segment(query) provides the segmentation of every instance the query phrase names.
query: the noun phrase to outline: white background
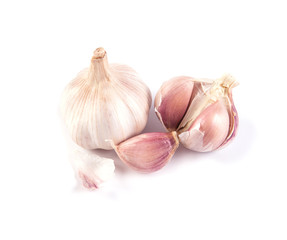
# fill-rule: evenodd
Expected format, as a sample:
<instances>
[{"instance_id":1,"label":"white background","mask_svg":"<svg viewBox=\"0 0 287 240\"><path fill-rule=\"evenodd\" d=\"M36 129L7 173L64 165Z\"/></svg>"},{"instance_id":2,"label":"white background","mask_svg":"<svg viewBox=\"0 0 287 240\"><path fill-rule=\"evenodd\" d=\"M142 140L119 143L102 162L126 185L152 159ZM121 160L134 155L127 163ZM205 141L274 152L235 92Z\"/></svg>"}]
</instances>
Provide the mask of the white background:
<instances>
[{"instance_id":1,"label":"white background","mask_svg":"<svg viewBox=\"0 0 287 240\"><path fill-rule=\"evenodd\" d=\"M0 1L0 74L0 109L1 113L0 138L1 143L0 192L0 239L205 239L287 239L287 203L286 104L286 80L287 47L286 26L287 18L285 1L205 1L82 1ZM227 72L233 74L241 84L233 91L234 99L240 118L240 126L237 138L226 148L220 151L206 154L195 153L180 147L168 165L158 172L148 175L138 174L128 169L117 160L114 153L100 152L116 159L117 167L115 177L99 190L90 192L78 186L67 158L68 148L59 122L58 107L60 95L66 84L83 68L88 66L93 50L100 46L107 50L109 61L127 64L137 70L151 90L154 97L162 82L178 75L216 78ZM151 108L149 123L145 131L164 131Z\"/></svg>"}]
</instances>

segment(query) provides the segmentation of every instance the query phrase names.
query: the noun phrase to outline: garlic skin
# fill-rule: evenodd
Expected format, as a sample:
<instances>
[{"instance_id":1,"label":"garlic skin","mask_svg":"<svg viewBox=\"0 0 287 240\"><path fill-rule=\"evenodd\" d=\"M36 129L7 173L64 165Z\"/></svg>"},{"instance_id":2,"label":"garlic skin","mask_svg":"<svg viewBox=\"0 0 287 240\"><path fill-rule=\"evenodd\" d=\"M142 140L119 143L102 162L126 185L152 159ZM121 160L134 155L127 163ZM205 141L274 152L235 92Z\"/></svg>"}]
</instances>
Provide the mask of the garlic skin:
<instances>
[{"instance_id":1,"label":"garlic skin","mask_svg":"<svg viewBox=\"0 0 287 240\"><path fill-rule=\"evenodd\" d=\"M231 89L239 84L234 79L231 75L224 75L223 77L214 81L203 93L199 91L195 93L187 111L177 130L179 135L180 142L187 148L194 151L203 152L207 152L215 150L222 147L231 141L236 135L238 124L238 116L232 97Z\"/></svg>"},{"instance_id":2,"label":"garlic skin","mask_svg":"<svg viewBox=\"0 0 287 240\"><path fill-rule=\"evenodd\" d=\"M88 150L83 149L75 148L70 154L69 158L72 166L75 172L75 175L79 182L81 182L84 187L90 189L97 189L100 185L109 180L114 176L115 167L113 159L105 158L101 157L94 153Z\"/></svg>"},{"instance_id":3,"label":"garlic skin","mask_svg":"<svg viewBox=\"0 0 287 240\"><path fill-rule=\"evenodd\" d=\"M105 141L108 139L112 140L116 144L117 144L131 137L140 133L144 128L147 122L149 110L151 103L151 93L149 89L141 80L136 72L128 66L124 65L108 63L106 51L102 48L99 48L94 51L90 67L83 70L79 73L75 79L70 82L63 92L61 103L61 115L66 126L74 142L86 149L112 149L110 141Z\"/></svg>"},{"instance_id":4,"label":"garlic skin","mask_svg":"<svg viewBox=\"0 0 287 240\"><path fill-rule=\"evenodd\" d=\"M165 166L171 158L175 152L178 147L179 143L176 132L162 133L154 132L156 133L147 133L136 136L123 142L118 145L114 146L114 148L118 155L120 159L130 167L137 171L145 173L150 173L158 170Z\"/></svg>"}]
</instances>

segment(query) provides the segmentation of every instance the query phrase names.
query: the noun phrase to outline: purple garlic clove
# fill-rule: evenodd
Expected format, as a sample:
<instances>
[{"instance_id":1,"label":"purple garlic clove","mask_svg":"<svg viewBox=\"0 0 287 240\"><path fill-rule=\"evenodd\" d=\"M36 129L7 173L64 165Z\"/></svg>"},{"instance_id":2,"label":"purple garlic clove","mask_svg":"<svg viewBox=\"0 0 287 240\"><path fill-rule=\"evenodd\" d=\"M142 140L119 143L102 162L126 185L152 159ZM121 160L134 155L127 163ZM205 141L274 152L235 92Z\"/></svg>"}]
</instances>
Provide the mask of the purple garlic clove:
<instances>
[{"instance_id":1,"label":"purple garlic clove","mask_svg":"<svg viewBox=\"0 0 287 240\"><path fill-rule=\"evenodd\" d=\"M120 159L130 167L140 172L148 173L156 171L164 167L173 155L177 148L179 143L176 132L162 133L155 132L157 133L145 133L134 137L127 140L123 142L118 145L114 146L114 148L118 155Z\"/></svg>"},{"instance_id":2,"label":"purple garlic clove","mask_svg":"<svg viewBox=\"0 0 287 240\"><path fill-rule=\"evenodd\" d=\"M154 103L155 111L158 117L162 123L168 131L175 131L184 116L189 105L192 94L194 83L191 77L180 76L173 78L168 81L164 82L159 91L157 92Z\"/></svg>"},{"instance_id":3,"label":"purple garlic clove","mask_svg":"<svg viewBox=\"0 0 287 240\"><path fill-rule=\"evenodd\" d=\"M178 133L180 141L186 148L200 152L205 152L212 151L221 147L222 147L233 139L236 134L238 123L238 116L233 102L231 90L234 87L238 85L238 84L232 76L228 75L224 75L222 78L215 80L213 84L202 93L200 92L194 96L185 115L178 128Z\"/></svg>"},{"instance_id":4,"label":"purple garlic clove","mask_svg":"<svg viewBox=\"0 0 287 240\"><path fill-rule=\"evenodd\" d=\"M227 110L223 101L218 101L204 109L192 124L188 130L184 132L179 135L180 142L187 148L191 150L201 152L205 152L212 151L218 148L223 143L227 136L229 129L229 115Z\"/></svg>"}]
</instances>

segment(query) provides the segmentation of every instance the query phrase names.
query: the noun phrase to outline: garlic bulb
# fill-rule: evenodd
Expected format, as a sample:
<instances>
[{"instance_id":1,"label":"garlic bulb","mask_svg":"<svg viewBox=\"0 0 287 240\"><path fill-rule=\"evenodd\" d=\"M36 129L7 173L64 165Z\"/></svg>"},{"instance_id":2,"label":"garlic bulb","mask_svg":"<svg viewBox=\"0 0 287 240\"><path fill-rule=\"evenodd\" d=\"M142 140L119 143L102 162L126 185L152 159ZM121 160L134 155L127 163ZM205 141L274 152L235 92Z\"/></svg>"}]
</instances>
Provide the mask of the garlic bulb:
<instances>
[{"instance_id":1,"label":"garlic bulb","mask_svg":"<svg viewBox=\"0 0 287 240\"><path fill-rule=\"evenodd\" d=\"M98 188L101 184L105 182L114 176L115 167L113 159L105 158L101 157L92 152L88 150L82 149L76 147L70 152L70 156L69 158L72 166L75 172L76 178L81 182L83 186L90 189L94 189Z\"/></svg>"},{"instance_id":2,"label":"garlic bulb","mask_svg":"<svg viewBox=\"0 0 287 240\"><path fill-rule=\"evenodd\" d=\"M167 129L176 129L180 141L186 148L200 152L206 152L215 150L223 146L236 136L238 121L238 115L232 99L232 88L239 85L231 75L225 75L221 78L213 81L206 79L196 79L185 77L180 77L174 78L164 84L156 95L155 104L155 110L159 118ZM173 102L180 102L183 107L176 111L177 104ZM165 108L173 108L173 115L165 112L172 111Z\"/></svg>"},{"instance_id":3,"label":"garlic bulb","mask_svg":"<svg viewBox=\"0 0 287 240\"><path fill-rule=\"evenodd\" d=\"M144 128L146 124L151 103L151 94L149 89L141 80L136 72L128 66L124 65L108 63L106 51L102 48L98 48L94 52L91 62L90 67L83 70L79 73L75 79L70 82L64 91L62 98L61 111L64 122L73 140L79 145L86 149L113 149L109 141L105 141L108 139L117 144L131 137L140 133Z\"/></svg>"},{"instance_id":4,"label":"garlic bulb","mask_svg":"<svg viewBox=\"0 0 287 240\"><path fill-rule=\"evenodd\" d=\"M176 132L164 133L160 133L157 132L153 133L147 133L136 136L123 142L113 147L122 161L135 170L142 172L147 173L153 172L158 170L165 166L175 152L179 144Z\"/></svg>"}]
</instances>

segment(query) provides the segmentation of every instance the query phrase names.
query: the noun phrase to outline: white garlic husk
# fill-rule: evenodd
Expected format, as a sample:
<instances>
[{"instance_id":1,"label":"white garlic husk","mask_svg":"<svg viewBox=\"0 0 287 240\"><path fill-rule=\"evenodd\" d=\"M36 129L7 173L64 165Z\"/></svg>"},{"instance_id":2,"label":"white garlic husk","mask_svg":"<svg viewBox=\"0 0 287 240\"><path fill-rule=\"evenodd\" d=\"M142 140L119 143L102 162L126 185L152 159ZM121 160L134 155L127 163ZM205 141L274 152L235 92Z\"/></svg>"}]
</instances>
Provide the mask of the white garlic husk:
<instances>
[{"instance_id":1,"label":"white garlic husk","mask_svg":"<svg viewBox=\"0 0 287 240\"><path fill-rule=\"evenodd\" d=\"M144 128L147 122L149 110L151 103L151 93L149 89L143 82L135 71L128 66L119 64L108 64L106 51L102 48L98 48L94 52L91 62L90 67L83 70L79 73L75 79L70 82L64 91L61 104L61 114L65 124L74 142L86 149L112 149L111 142L106 140L108 139L117 144L131 137L140 133Z\"/></svg>"},{"instance_id":2,"label":"white garlic husk","mask_svg":"<svg viewBox=\"0 0 287 240\"><path fill-rule=\"evenodd\" d=\"M84 187L90 189L95 189L99 188L102 184L111 179L114 175L115 167L114 160L107 158L102 157L93 152L89 150L82 149L78 147L74 147L74 148L70 153L69 159L75 173L75 177L81 182Z\"/></svg>"}]
</instances>

